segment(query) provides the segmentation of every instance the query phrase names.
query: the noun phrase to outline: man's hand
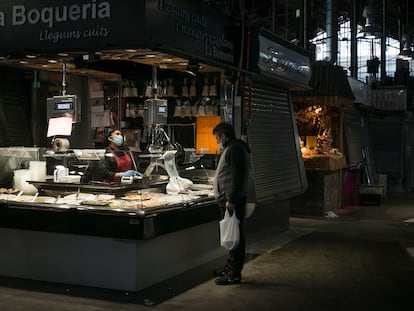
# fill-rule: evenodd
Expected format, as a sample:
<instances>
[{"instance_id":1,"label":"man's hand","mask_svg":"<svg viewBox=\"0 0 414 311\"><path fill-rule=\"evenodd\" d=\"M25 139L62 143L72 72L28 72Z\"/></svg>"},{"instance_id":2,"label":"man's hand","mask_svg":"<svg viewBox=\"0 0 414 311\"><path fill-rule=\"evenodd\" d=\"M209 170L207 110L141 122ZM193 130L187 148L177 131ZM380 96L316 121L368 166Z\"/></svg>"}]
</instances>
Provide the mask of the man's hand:
<instances>
[{"instance_id":1,"label":"man's hand","mask_svg":"<svg viewBox=\"0 0 414 311\"><path fill-rule=\"evenodd\" d=\"M231 202L227 201L226 202L225 208L226 206L226 208L229 212L230 216L232 216L234 210L235 204Z\"/></svg>"}]
</instances>

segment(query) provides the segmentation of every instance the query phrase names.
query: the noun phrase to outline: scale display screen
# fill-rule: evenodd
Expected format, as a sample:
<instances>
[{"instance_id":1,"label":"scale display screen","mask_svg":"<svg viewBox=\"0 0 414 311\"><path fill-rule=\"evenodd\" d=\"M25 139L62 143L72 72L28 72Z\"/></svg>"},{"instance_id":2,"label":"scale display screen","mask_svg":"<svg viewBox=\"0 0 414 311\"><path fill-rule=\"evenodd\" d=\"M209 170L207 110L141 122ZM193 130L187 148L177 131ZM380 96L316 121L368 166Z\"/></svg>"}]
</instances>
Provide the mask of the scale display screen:
<instances>
[{"instance_id":1,"label":"scale display screen","mask_svg":"<svg viewBox=\"0 0 414 311\"><path fill-rule=\"evenodd\" d=\"M73 106L71 102L67 103L63 102L64 103L55 103L55 110L65 110L72 109L73 107Z\"/></svg>"},{"instance_id":2,"label":"scale display screen","mask_svg":"<svg viewBox=\"0 0 414 311\"><path fill-rule=\"evenodd\" d=\"M61 96L55 96L47 99L47 119L65 116L71 115L74 124L80 121L80 102L79 98L75 95L63 95Z\"/></svg>"}]
</instances>

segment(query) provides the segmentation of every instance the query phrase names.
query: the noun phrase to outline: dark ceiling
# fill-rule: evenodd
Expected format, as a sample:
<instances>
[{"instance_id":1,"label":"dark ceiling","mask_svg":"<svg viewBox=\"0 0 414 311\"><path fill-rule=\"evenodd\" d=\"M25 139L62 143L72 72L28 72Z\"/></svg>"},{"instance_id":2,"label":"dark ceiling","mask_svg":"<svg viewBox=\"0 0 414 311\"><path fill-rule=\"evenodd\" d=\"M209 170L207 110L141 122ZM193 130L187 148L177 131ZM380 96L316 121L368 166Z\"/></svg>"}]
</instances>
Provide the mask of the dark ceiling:
<instances>
[{"instance_id":1,"label":"dark ceiling","mask_svg":"<svg viewBox=\"0 0 414 311\"><path fill-rule=\"evenodd\" d=\"M414 35L414 1L410 0L231 0L229 1L216 1L216 3L221 3L226 5L235 15L239 14L244 9L245 14L253 24L267 28L286 40L291 41L303 46L303 34L306 28L306 38L311 38L320 31L325 29L326 21L326 14L327 2L332 4L337 8L333 11L337 14L339 20L349 20L354 15L358 24L362 25L366 22L363 13L364 7L370 4L375 8L377 12L376 22L382 29L384 11L382 10L385 6L385 22L387 34L397 39L401 38L403 32ZM302 18L306 12L306 19ZM306 27L303 21L306 20Z\"/></svg>"}]
</instances>

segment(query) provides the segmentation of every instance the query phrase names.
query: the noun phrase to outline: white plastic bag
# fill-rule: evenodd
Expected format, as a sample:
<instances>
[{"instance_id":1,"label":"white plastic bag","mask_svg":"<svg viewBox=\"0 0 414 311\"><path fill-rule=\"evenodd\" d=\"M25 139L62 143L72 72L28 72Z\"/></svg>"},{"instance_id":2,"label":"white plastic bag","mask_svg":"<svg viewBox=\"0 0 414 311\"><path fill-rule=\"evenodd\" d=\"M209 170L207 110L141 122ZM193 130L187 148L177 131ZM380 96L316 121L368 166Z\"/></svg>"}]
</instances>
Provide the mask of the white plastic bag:
<instances>
[{"instance_id":1,"label":"white plastic bag","mask_svg":"<svg viewBox=\"0 0 414 311\"><path fill-rule=\"evenodd\" d=\"M166 187L166 190L167 194L175 194L182 193L188 190L193 184L191 180L177 176L172 176L174 177L170 177L170 180Z\"/></svg>"},{"instance_id":2,"label":"white plastic bag","mask_svg":"<svg viewBox=\"0 0 414 311\"><path fill-rule=\"evenodd\" d=\"M232 250L238 246L240 234L239 229L239 221L234 210L231 217L229 213L227 209L226 209L224 217L219 223L220 227L220 235L221 245L228 250Z\"/></svg>"}]
</instances>

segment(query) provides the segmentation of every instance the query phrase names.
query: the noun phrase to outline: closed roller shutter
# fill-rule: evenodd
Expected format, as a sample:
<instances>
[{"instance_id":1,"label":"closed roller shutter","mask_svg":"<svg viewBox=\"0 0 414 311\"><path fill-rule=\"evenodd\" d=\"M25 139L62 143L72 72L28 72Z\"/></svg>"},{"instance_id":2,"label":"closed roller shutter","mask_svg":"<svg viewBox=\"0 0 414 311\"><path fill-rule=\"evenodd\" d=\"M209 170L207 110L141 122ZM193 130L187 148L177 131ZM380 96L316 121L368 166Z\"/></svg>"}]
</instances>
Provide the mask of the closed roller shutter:
<instances>
[{"instance_id":1,"label":"closed roller shutter","mask_svg":"<svg viewBox=\"0 0 414 311\"><path fill-rule=\"evenodd\" d=\"M363 161L362 152L363 148L371 146L369 130L368 125L369 122L367 117L363 115L357 110L349 110L343 109L343 119L344 135L346 147L346 155L347 163L351 165L357 165Z\"/></svg>"},{"instance_id":2,"label":"closed roller shutter","mask_svg":"<svg viewBox=\"0 0 414 311\"><path fill-rule=\"evenodd\" d=\"M347 160L350 165L356 165L363 161L362 154L362 149L364 145L362 144L360 135L361 125L360 127L361 121L361 116L356 113L349 112L345 111L343 115L344 131L344 135L346 147L346 156Z\"/></svg>"},{"instance_id":3,"label":"closed roller shutter","mask_svg":"<svg viewBox=\"0 0 414 311\"><path fill-rule=\"evenodd\" d=\"M303 192L307 188L306 176L297 140L297 130L292 107L288 91L275 88L273 85L265 84L259 81L253 81L251 87L247 86L243 88L244 92L243 96L245 108L249 106L249 100L251 103L250 113L251 113L250 125L248 129L249 140L252 151L252 158L256 185L257 199L260 202L277 199L277 198L284 199L292 197Z\"/></svg>"},{"instance_id":4,"label":"closed roller shutter","mask_svg":"<svg viewBox=\"0 0 414 311\"><path fill-rule=\"evenodd\" d=\"M31 135L30 118L30 98L28 84L23 78L20 80L8 80L0 78L0 146L32 146L33 144Z\"/></svg>"},{"instance_id":5,"label":"closed roller shutter","mask_svg":"<svg viewBox=\"0 0 414 311\"><path fill-rule=\"evenodd\" d=\"M396 116L394 117L388 117L385 119L370 119L370 127L372 138L373 150L376 162L376 166L379 174L387 174L388 178L395 179L403 177L403 140L402 142L403 135L403 121L402 116Z\"/></svg>"}]
</instances>

